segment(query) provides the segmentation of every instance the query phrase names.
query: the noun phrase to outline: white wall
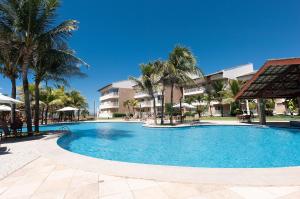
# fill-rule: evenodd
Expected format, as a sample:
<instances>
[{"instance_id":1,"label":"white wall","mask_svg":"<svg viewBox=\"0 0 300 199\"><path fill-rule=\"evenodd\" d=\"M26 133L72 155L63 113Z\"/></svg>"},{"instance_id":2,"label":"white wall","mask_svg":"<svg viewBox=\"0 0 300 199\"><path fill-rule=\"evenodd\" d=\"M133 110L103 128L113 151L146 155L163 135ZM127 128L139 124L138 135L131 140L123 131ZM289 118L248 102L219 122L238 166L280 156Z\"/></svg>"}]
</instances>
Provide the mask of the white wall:
<instances>
[{"instance_id":1,"label":"white wall","mask_svg":"<svg viewBox=\"0 0 300 199\"><path fill-rule=\"evenodd\" d=\"M252 63L248 63L250 64L243 65L229 69L227 69L223 70L223 76L224 78L235 79L239 76L240 76L250 73L254 71L253 66L253 64Z\"/></svg>"}]
</instances>

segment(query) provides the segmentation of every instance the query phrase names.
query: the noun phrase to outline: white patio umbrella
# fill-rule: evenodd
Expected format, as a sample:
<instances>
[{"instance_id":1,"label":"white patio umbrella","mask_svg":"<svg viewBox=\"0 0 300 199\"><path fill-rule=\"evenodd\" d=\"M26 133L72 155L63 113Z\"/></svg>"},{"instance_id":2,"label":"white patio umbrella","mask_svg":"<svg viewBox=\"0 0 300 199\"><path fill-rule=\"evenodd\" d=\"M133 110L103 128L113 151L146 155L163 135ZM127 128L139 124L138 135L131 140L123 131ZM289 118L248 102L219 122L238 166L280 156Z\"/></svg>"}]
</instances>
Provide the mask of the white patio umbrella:
<instances>
[{"instance_id":1,"label":"white patio umbrella","mask_svg":"<svg viewBox=\"0 0 300 199\"><path fill-rule=\"evenodd\" d=\"M188 108L192 109L196 108L196 107L187 103L182 103L181 106L183 108ZM180 104L177 104L172 107L176 108L180 108Z\"/></svg>"},{"instance_id":2,"label":"white patio umbrella","mask_svg":"<svg viewBox=\"0 0 300 199\"><path fill-rule=\"evenodd\" d=\"M78 111L79 109L72 107L65 107L56 111L61 112L75 111Z\"/></svg>"},{"instance_id":3,"label":"white patio umbrella","mask_svg":"<svg viewBox=\"0 0 300 199\"><path fill-rule=\"evenodd\" d=\"M4 105L0 105L0 112L10 112L11 111L11 107Z\"/></svg>"},{"instance_id":4,"label":"white patio umbrella","mask_svg":"<svg viewBox=\"0 0 300 199\"><path fill-rule=\"evenodd\" d=\"M10 97L4 95L0 93L0 103L10 104L21 103L23 103L21 101L14 99Z\"/></svg>"},{"instance_id":5,"label":"white patio umbrella","mask_svg":"<svg viewBox=\"0 0 300 199\"><path fill-rule=\"evenodd\" d=\"M78 111L79 109L72 107L65 107L56 111L59 112L74 112L75 115L75 111Z\"/></svg>"},{"instance_id":6,"label":"white patio umbrella","mask_svg":"<svg viewBox=\"0 0 300 199\"><path fill-rule=\"evenodd\" d=\"M9 104L12 106L12 104L21 103L22 103L21 101L14 99L10 97L4 95L0 93L0 103ZM11 117L11 121L13 122L13 117ZM11 107L10 110L11 111L12 111Z\"/></svg>"}]
</instances>

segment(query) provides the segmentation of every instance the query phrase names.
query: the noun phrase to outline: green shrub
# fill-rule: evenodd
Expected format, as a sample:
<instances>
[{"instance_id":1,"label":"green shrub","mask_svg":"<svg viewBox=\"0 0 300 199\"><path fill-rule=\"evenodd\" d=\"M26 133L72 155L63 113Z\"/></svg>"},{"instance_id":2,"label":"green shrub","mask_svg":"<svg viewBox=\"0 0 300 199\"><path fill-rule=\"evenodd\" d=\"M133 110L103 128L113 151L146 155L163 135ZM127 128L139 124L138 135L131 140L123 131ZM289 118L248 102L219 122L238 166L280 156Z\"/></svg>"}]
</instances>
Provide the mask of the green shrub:
<instances>
[{"instance_id":1,"label":"green shrub","mask_svg":"<svg viewBox=\"0 0 300 199\"><path fill-rule=\"evenodd\" d=\"M186 112L185 111L184 116L189 116L194 117L196 113L194 112Z\"/></svg>"},{"instance_id":2,"label":"green shrub","mask_svg":"<svg viewBox=\"0 0 300 199\"><path fill-rule=\"evenodd\" d=\"M116 118L124 117L127 115L124 113L119 113L115 112L117 113L113 113L113 117Z\"/></svg>"}]
</instances>

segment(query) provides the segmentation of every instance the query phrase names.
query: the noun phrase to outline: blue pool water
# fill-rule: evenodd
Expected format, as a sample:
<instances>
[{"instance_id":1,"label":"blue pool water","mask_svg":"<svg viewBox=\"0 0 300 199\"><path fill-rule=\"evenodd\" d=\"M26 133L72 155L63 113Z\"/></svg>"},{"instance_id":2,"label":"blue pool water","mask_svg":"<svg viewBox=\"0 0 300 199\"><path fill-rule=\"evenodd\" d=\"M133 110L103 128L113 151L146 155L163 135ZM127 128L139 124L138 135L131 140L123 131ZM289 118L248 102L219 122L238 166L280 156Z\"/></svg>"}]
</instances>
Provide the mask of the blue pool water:
<instances>
[{"instance_id":1,"label":"blue pool water","mask_svg":"<svg viewBox=\"0 0 300 199\"><path fill-rule=\"evenodd\" d=\"M249 126L205 126L170 129L154 129L142 127L142 124L114 123L77 123L79 124L68 125L72 132L61 137L58 141L58 145L67 150L84 155L103 159L136 163L198 167L221 168L256 168L275 167L300 166L300 129L277 128ZM61 126L50 126L42 128L47 129L59 129Z\"/></svg>"}]
</instances>

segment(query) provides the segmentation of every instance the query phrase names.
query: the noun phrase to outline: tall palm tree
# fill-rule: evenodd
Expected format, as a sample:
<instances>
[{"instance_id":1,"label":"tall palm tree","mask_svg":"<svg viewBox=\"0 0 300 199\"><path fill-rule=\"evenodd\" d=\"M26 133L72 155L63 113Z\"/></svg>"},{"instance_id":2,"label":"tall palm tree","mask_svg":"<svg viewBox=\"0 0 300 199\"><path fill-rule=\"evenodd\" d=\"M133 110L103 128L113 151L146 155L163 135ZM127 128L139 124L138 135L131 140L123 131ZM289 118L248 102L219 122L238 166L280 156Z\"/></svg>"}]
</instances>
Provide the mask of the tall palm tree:
<instances>
[{"instance_id":1,"label":"tall palm tree","mask_svg":"<svg viewBox=\"0 0 300 199\"><path fill-rule=\"evenodd\" d=\"M242 82L237 80L230 80L229 83L228 87L225 92L224 97L224 103L226 103L230 104L230 107L231 113L235 113L237 108L238 108L239 110L240 106L239 102L234 99L235 97L241 89L242 85Z\"/></svg>"},{"instance_id":2,"label":"tall palm tree","mask_svg":"<svg viewBox=\"0 0 300 199\"><path fill-rule=\"evenodd\" d=\"M127 107L128 111L128 115L130 115L130 100L128 100L130 99L126 100L123 102L123 106L126 107Z\"/></svg>"},{"instance_id":3,"label":"tall palm tree","mask_svg":"<svg viewBox=\"0 0 300 199\"><path fill-rule=\"evenodd\" d=\"M138 100L134 99L130 99L129 101L129 105L132 107L133 113L133 117L135 114L135 109L138 105L139 104Z\"/></svg>"},{"instance_id":4,"label":"tall palm tree","mask_svg":"<svg viewBox=\"0 0 300 199\"><path fill-rule=\"evenodd\" d=\"M11 42L9 42L9 38L4 38L8 41L5 42L0 40L0 73L2 73L4 77L10 79L11 83L11 97L15 99L16 99L17 92L16 81L18 78L20 73L20 69L18 66L19 60L20 58L18 54L17 46L16 46ZM16 105L12 103L12 123L16 122L15 121L16 115Z\"/></svg>"},{"instance_id":5,"label":"tall palm tree","mask_svg":"<svg viewBox=\"0 0 300 199\"><path fill-rule=\"evenodd\" d=\"M78 122L80 118L80 111L87 108L88 107L88 103L86 101L85 97L81 95L82 94L78 91L74 90L71 91L66 93L66 95L68 98L67 102L64 104L67 106L73 106L77 108L78 108L78 112L77 117L78 115Z\"/></svg>"},{"instance_id":6,"label":"tall palm tree","mask_svg":"<svg viewBox=\"0 0 300 199\"><path fill-rule=\"evenodd\" d=\"M155 72L155 68L153 63L149 63L147 64L142 64L141 67L141 71L142 75L141 79L136 78L134 77L130 77L129 79L135 82L141 91L143 91L147 93L151 98L153 102L154 114L154 123L157 124L157 114L156 107L155 92L157 91L157 87L159 82L159 79Z\"/></svg>"},{"instance_id":7,"label":"tall palm tree","mask_svg":"<svg viewBox=\"0 0 300 199\"><path fill-rule=\"evenodd\" d=\"M38 52L35 60L32 64L32 68L35 73L35 111L34 118L35 132L39 131L40 107L39 103L40 99L40 89L39 91L41 81L46 80L46 81L53 80L56 82L60 82L64 84L68 84L67 78L71 76L79 76L83 77L85 76L80 70L78 66L82 64L88 65L81 60L73 55L72 52L63 48L61 49L56 49L52 48L50 49L46 46L41 46Z\"/></svg>"},{"instance_id":8,"label":"tall palm tree","mask_svg":"<svg viewBox=\"0 0 300 199\"><path fill-rule=\"evenodd\" d=\"M226 86L227 86L223 80L217 80L213 82L212 85L214 91L213 95L214 97L219 103L221 107L221 114L222 118L224 116L223 105L223 101L225 96L226 90Z\"/></svg>"},{"instance_id":9,"label":"tall palm tree","mask_svg":"<svg viewBox=\"0 0 300 199\"><path fill-rule=\"evenodd\" d=\"M192 103L197 102L195 103L199 103L196 106L196 112L198 113L199 119L200 121L201 114L205 111L207 110L207 106L203 105L200 104L205 100L205 95L203 94L197 94L199 95L188 96L185 100L185 102L192 105Z\"/></svg>"},{"instance_id":10,"label":"tall palm tree","mask_svg":"<svg viewBox=\"0 0 300 199\"><path fill-rule=\"evenodd\" d=\"M59 45L65 41L71 34L71 31L77 29L77 21L71 20L65 21L57 26L53 26L56 11L59 6L59 0L26 0L22 1L10 0L2 0L0 3L0 37L8 35L12 35L11 38L20 45L19 51L22 58L20 63L21 67L21 73L23 84L25 103L25 109L27 125L27 130L30 136L32 133L32 129L31 112L29 94L28 72L30 66L35 57L39 45L51 40L54 45Z\"/></svg>"},{"instance_id":11,"label":"tall palm tree","mask_svg":"<svg viewBox=\"0 0 300 199\"><path fill-rule=\"evenodd\" d=\"M171 53L170 52L168 63L169 61L170 67L169 72L170 72L169 76L169 80L171 87L171 104L173 107L173 96L174 88L177 84L181 92L180 105L181 118L181 122L183 121L182 110L181 103L182 105L183 93L183 89L185 86L195 84L194 80L191 78L191 74L194 74L202 76L204 75L202 73L196 65L196 60L191 51L187 48L180 46L176 46ZM173 124L173 117L171 114L171 124Z\"/></svg>"},{"instance_id":12,"label":"tall palm tree","mask_svg":"<svg viewBox=\"0 0 300 199\"><path fill-rule=\"evenodd\" d=\"M161 92L161 125L165 124L164 123L165 104L165 91L167 86L170 85L169 82L170 67L170 63L169 65L168 62L158 60L154 62L155 72L157 75L159 79L159 83L162 85Z\"/></svg>"},{"instance_id":13,"label":"tall palm tree","mask_svg":"<svg viewBox=\"0 0 300 199\"><path fill-rule=\"evenodd\" d=\"M212 111L211 103L214 99L214 93L212 87L206 79L206 81L204 93L204 99L207 103L207 106L209 110L210 117L212 117L213 116Z\"/></svg>"}]
</instances>

